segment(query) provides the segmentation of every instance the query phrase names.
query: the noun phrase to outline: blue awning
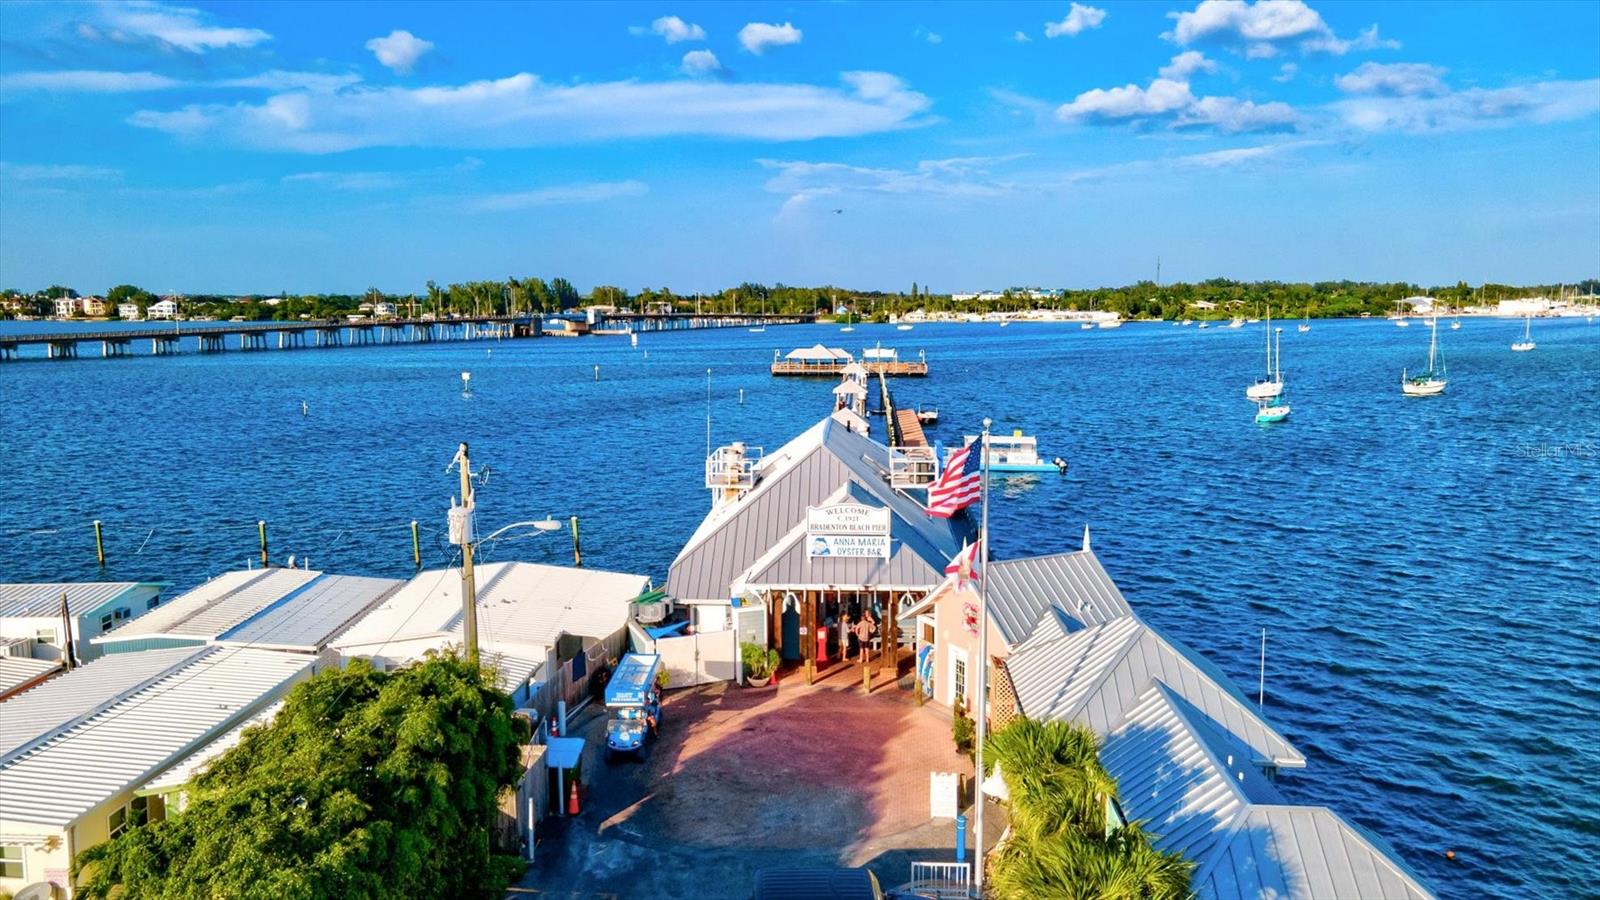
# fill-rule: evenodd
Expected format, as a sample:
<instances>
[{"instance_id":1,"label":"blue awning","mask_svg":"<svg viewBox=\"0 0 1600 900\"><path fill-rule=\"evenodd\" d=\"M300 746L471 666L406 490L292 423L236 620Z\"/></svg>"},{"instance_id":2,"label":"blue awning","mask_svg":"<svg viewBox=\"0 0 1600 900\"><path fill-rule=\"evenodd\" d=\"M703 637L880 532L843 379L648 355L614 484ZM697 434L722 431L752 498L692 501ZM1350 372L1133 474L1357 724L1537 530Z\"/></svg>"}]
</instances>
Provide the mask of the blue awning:
<instances>
[{"instance_id":1,"label":"blue awning","mask_svg":"<svg viewBox=\"0 0 1600 900\"><path fill-rule=\"evenodd\" d=\"M545 760L547 768L571 769L576 767L581 757L585 742L584 738L566 737L552 737L547 740L547 749Z\"/></svg>"}]
</instances>

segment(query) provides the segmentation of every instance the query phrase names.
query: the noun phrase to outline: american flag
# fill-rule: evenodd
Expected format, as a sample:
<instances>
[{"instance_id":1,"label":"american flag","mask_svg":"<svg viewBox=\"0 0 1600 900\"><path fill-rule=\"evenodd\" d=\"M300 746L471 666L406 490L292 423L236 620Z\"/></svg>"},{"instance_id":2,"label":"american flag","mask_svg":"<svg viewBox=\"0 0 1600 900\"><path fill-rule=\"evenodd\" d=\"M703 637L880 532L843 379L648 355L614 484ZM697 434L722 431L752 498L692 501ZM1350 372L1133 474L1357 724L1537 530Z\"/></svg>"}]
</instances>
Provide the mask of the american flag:
<instances>
[{"instance_id":1,"label":"american flag","mask_svg":"<svg viewBox=\"0 0 1600 900\"><path fill-rule=\"evenodd\" d=\"M966 445L951 456L939 478L928 487L928 512L937 517L949 518L978 500L981 495L981 454L978 450L978 441Z\"/></svg>"},{"instance_id":2,"label":"american flag","mask_svg":"<svg viewBox=\"0 0 1600 900\"><path fill-rule=\"evenodd\" d=\"M947 575L956 575L959 588L968 581L976 581L981 577L980 556L982 541L981 536L978 541L971 544L965 544L960 552L948 562L944 570Z\"/></svg>"}]
</instances>

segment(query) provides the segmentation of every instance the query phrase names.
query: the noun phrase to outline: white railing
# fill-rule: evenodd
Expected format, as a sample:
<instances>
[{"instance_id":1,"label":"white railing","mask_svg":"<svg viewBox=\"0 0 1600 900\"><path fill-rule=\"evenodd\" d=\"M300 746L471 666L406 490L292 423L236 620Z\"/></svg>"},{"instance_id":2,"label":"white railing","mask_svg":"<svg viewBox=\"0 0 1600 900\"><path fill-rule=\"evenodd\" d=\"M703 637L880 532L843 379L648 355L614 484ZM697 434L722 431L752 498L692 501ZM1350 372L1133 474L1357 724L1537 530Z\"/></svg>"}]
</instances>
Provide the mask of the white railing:
<instances>
[{"instance_id":1,"label":"white railing","mask_svg":"<svg viewBox=\"0 0 1600 900\"><path fill-rule=\"evenodd\" d=\"M889 457L891 486L898 489L923 487L935 480L937 467L933 448L927 446L891 447Z\"/></svg>"},{"instance_id":2,"label":"white railing","mask_svg":"<svg viewBox=\"0 0 1600 900\"><path fill-rule=\"evenodd\" d=\"M898 888L895 893L931 898L966 898L970 897L971 865L965 862L911 862L912 881Z\"/></svg>"},{"instance_id":3,"label":"white railing","mask_svg":"<svg viewBox=\"0 0 1600 900\"><path fill-rule=\"evenodd\" d=\"M705 461L705 487L714 490L748 490L755 485L755 472L763 454L762 448L731 445L718 448Z\"/></svg>"}]
</instances>

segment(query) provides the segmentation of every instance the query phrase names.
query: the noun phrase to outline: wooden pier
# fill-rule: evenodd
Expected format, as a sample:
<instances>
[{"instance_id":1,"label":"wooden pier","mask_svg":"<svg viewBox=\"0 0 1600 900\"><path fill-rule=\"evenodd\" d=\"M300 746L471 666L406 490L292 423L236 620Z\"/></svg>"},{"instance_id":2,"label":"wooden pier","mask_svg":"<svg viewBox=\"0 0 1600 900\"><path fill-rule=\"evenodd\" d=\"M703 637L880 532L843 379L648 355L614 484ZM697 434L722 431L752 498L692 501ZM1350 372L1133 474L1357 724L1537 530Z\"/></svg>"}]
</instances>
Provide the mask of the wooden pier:
<instances>
[{"instance_id":1,"label":"wooden pier","mask_svg":"<svg viewBox=\"0 0 1600 900\"><path fill-rule=\"evenodd\" d=\"M860 366L867 375L893 377L924 377L928 375L928 365L924 354L919 352L917 360L900 360L895 350L878 347L865 349L859 361L840 348L830 348L820 344L811 347L797 349L782 357L775 350L770 372L774 376L841 378L853 366Z\"/></svg>"}]
</instances>

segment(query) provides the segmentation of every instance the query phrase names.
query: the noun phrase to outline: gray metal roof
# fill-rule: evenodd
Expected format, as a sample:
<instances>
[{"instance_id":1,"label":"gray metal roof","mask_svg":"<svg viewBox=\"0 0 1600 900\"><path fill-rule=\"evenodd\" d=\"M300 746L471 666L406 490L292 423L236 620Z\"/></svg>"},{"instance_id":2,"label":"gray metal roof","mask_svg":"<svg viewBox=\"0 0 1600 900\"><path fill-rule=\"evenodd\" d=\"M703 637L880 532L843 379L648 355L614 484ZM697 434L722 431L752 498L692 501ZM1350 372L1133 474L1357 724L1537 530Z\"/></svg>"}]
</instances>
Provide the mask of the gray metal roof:
<instances>
[{"instance_id":1,"label":"gray metal roof","mask_svg":"<svg viewBox=\"0 0 1600 900\"><path fill-rule=\"evenodd\" d=\"M1267 779L1244 761L1242 748L1167 686L1158 681L1144 693L1121 726L1105 738L1100 761L1118 781L1120 803L1130 819L1142 821L1159 849L1178 852L1196 863L1194 885L1200 897L1227 900L1353 898L1381 900L1430 897L1418 879L1374 838L1323 807L1289 807Z\"/></svg>"},{"instance_id":2,"label":"gray metal roof","mask_svg":"<svg viewBox=\"0 0 1600 900\"><path fill-rule=\"evenodd\" d=\"M0 757L0 820L63 827L122 791L133 788L195 748L206 743L286 689L289 683L309 672L314 660L309 656L257 649L208 647L193 651L184 662L97 705L92 711L56 727ZM151 652L112 655L85 668L85 672L97 666L139 666ZM17 697L22 701L55 685L76 688L77 673L71 673ZM1 719L12 702L0 704Z\"/></svg>"},{"instance_id":3,"label":"gray metal roof","mask_svg":"<svg viewBox=\"0 0 1600 900\"><path fill-rule=\"evenodd\" d=\"M0 583L0 617L26 617L55 616L59 614L61 593L67 592L69 613L74 616L81 616L93 611L128 592L140 588L160 588L160 584L147 582L85 582L81 583ZM144 608L141 603L137 611L142 612Z\"/></svg>"},{"instance_id":4,"label":"gray metal roof","mask_svg":"<svg viewBox=\"0 0 1600 900\"><path fill-rule=\"evenodd\" d=\"M93 639L93 643L100 644L157 637L170 637L214 640L308 584L323 573L296 569L269 568L228 572L217 577L112 632Z\"/></svg>"},{"instance_id":5,"label":"gray metal roof","mask_svg":"<svg viewBox=\"0 0 1600 900\"><path fill-rule=\"evenodd\" d=\"M0 765L4 764L14 750L61 726L102 707L124 693L156 679L175 667L180 666L202 652L202 648L178 648L101 658L29 691L0 703Z\"/></svg>"},{"instance_id":6,"label":"gray metal roof","mask_svg":"<svg viewBox=\"0 0 1600 900\"><path fill-rule=\"evenodd\" d=\"M1229 734L1253 750L1256 764L1283 767L1304 767L1306 758L1262 718L1221 671L1197 654L1164 637L1134 616L1126 616L1061 637L1046 632L1025 642L1005 661L1024 715L1041 720L1065 719L1083 722L1102 736L1119 727L1144 693L1158 678Z\"/></svg>"},{"instance_id":7,"label":"gray metal roof","mask_svg":"<svg viewBox=\"0 0 1600 900\"><path fill-rule=\"evenodd\" d=\"M396 579L333 575L323 575L221 636L218 643L238 644L313 652L322 648L362 616L406 583Z\"/></svg>"},{"instance_id":8,"label":"gray metal roof","mask_svg":"<svg viewBox=\"0 0 1600 900\"><path fill-rule=\"evenodd\" d=\"M1091 550L990 562L986 570L988 610L1007 645L1014 647L1026 640L1049 608L1059 607L1084 626L1101 624L1114 618L1132 615L1131 607Z\"/></svg>"},{"instance_id":9,"label":"gray metal roof","mask_svg":"<svg viewBox=\"0 0 1600 900\"><path fill-rule=\"evenodd\" d=\"M1430 900L1434 896L1411 871L1381 847L1377 838L1325 807L1251 805L1240 814L1210 859L1196 870L1193 882L1197 895L1208 900L1257 900L1266 896L1282 900L1325 900L1329 898L1358 898L1362 900Z\"/></svg>"},{"instance_id":10,"label":"gray metal roof","mask_svg":"<svg viewBox=\"0 0 1600 900\"><path fill-rule=\"evenodd\" d=\"M772 455L757 484L745 497L713 510L671 566L665 589L680 600L717 600L729 598L732 585L748 572L752 583L777 583L791 576L804 579L796 583L867 584L868 567L839 567L836 580L820 580L804 572L804 557L790 557L786 552L772 558L804 523L807 507L820 505L844 491L856 500L891 509L892 563L903 549L920 559L922 567L907 561L900 574L920 573L912 584L930 587L943 580L943 566L973 534L972 524L964 516L946 520L930 516L917 501L890 488L886 479L887 449L829 416ZM760 573L748 571L765 558L769 560Z\"/></svg>"},{"instance_id":11,"label":"gray metal roof","mask_svg":"<svg viewBox=\"0 0 1600 900\"><path fill-rule=\"evenodd\" d=\"M61 660L38 659L6 655L0 657L0 694L4 694L29 682L63 667Z\"/></svg>"}]
</instances>

